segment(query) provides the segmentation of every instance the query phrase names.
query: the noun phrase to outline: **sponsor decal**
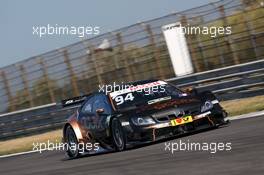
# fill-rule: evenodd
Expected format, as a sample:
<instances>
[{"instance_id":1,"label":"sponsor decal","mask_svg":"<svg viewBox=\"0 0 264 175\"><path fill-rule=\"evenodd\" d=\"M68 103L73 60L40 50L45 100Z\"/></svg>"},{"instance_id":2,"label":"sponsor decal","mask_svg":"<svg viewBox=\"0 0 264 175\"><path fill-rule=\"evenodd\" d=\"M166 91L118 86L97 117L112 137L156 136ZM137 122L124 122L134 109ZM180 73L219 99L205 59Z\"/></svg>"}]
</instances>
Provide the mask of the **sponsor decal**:
<instances>
[{"instance_id":1,"label":"sponsor decal","mask_svg":"<svg viewBox=\"0 0 264 175\"><path fill-rule=\"evenodd\" d=\"M199 100L194 98L191 98L187 99L173 99L167 102L154 104L147 105L140 107L139 112L142 111L153 109L159 110L162 109L167 108L165 107L178 106L184 104L190 104L190 103L199 101Z\"/></svg>"},{"instance_id":2,"label":"sponsor decal","mask_svg":"<svg viewBox=\"0 0 264 175\"><path fill-rule=\"evenodd\" d=\"M185 117L174 119L170 121L171 125L174 126L180 125L192 122L193 121L192 116L185 116Z\"/></svg>"},{"instance_id":3,"label":"sponsor decal","mask_svg":"<svg viewBox=\"0 0 264 175\"><path fill-rule=\"evenodd\" d=\"M169 97L165 97L152 100L148 101L148 105L149 104L157 103L163 101L172 99L171 98L171 96L167 96Z\"/></svg>"},{"instance_id":4,"label":"sponsor decal","mask_svg":"<svg viewBox=\"0 0 264 175\"><path fill-rule=\"evenodd\" d=\"M181 93L180 92L179 97L186 97L187 95L187 93Z\"/></svg>"},{"instance_id":5,"label":"sponsor decal","mask_svg":"<svg viewBox=\"0 0 264 175\"><path fill-rule=\"evenodd\" d=\"M216 99L210 102L213 104L216 104L220 102Z\"/></svg>"},{"instance_id":6,"label":"sponsor decal","mask_svg":"<svg viewBox=\"0 0 264 175\"><path fill-rule=\"evenodd\" d=\"M122 124L122 126L126 126L130 125L129 122L122 122L121 126Z\"/></svg>"},{"instance_id":7,"label":"sponsor decal","mask_svg":"<svg viewBox=\"0 0 264 175\"><path fill-rule=\"evenodd\" d=\"M209 111L208 112L200 114L196 116L194 116L194 119L198 119L203 118L209 115L210 114L212 113Z\"/></svg>"}]
</instances>

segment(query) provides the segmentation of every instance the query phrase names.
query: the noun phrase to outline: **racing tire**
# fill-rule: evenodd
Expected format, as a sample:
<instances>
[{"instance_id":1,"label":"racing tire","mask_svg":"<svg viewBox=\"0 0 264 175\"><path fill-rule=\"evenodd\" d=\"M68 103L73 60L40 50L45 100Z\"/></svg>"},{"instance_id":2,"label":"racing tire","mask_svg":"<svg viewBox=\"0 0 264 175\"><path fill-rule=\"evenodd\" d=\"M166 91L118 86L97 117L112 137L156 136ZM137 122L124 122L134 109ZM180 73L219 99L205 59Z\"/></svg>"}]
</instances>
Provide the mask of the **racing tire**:
<instances>
[{"instance_id":1,"label":"racing tire","mask_svg":"<svg viewBox=\"0 0 264 175\"><path fill-rule=\"evenodd\" d=\"M111 127L112 143L115 150L116 151L122 151L126 149L126 137L124 131L120 122L117 118L113 118L111 123Z\"/></svg>"},{"instance_id":2,"label":"racing tire","mask_svg":"<svg viewBox=\"0 0 264 175\"><path fill-rule=\"evenodd\" d=\"M74 131L71 126L68 126L66 129L65 136L65 140L67 145L66 150L66 152L69 158L76 158L80 156L79 145L77 138Z\"/></svg>"}]
</instances>

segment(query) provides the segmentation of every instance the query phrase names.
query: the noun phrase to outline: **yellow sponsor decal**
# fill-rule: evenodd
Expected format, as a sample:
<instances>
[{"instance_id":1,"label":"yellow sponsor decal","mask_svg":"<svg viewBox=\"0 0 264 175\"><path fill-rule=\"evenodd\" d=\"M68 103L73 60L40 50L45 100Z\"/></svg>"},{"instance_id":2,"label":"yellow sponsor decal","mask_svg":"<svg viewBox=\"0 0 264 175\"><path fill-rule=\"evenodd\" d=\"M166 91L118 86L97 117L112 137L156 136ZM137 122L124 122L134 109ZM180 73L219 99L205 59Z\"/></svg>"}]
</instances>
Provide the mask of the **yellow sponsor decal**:
<instances>
[{"instance_id":1,"label":"yellow sponsor decal","mask_svg":"<svg viewBox=\"0 0 264 175\"><path fill-rule=\"evenodd\" d=\"M192 116L185 116L185 117L174 119L170 121L171 125L174 126L180 125L192 122L193 121Z\"/></svg>"}]
</instances>

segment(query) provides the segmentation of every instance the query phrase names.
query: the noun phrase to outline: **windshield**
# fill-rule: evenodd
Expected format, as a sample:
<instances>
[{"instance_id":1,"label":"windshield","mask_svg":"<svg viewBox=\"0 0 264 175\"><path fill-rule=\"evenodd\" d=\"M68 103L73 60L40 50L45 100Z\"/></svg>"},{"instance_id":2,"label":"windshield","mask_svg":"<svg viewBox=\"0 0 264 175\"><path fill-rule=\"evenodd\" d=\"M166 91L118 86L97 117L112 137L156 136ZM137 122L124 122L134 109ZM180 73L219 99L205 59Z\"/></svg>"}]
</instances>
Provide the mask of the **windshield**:
<instances>
[{"instance_id":1,"label":"windshield","mask_svg":"<svg viewBox=\"0 0 264 175\"><path fill-rule=\"evenodd\" d=\"M174 86L167 83L163 81L155 81L157 82L153 82L145 84L133 86L130 86L129 88L118 91L115 91L109 94L112 99L114 104L117 109L124 109L134 107L145 104L149 105L163 101L169 100L180 96L185 96L186 94Z\"/></svg>"}]
</instances>

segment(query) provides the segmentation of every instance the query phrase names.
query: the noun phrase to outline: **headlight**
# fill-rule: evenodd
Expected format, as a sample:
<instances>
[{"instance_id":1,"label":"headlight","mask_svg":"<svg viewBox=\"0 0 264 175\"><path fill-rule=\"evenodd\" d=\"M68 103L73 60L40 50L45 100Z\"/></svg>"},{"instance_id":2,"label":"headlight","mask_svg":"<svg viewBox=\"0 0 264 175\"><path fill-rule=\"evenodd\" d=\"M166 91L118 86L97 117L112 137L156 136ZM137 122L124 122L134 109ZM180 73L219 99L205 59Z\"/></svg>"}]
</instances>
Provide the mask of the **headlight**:
<instances>
[{"instance_id":1,"label":"headlight","mask_svg":"<svg viewBox=\"0 0 264 175\"><path fill-rule=\"evenodd\" d=\"M146 125L155 124L155 122L151 117L145 116L147 117L132 117L132 122L136 125L141 126L142 125Z\"/></svg>"},{"instance_id":2,"label":"headlight","mask_svg":"<svg viewBox=\"0 0 264 175\"><path fill-rule=\"evenodd\" d=\"M211 101L207 101L202 105L201 110L201 112L204 112L213 108L213 105Z\"/></svg>"}]
</instances>

